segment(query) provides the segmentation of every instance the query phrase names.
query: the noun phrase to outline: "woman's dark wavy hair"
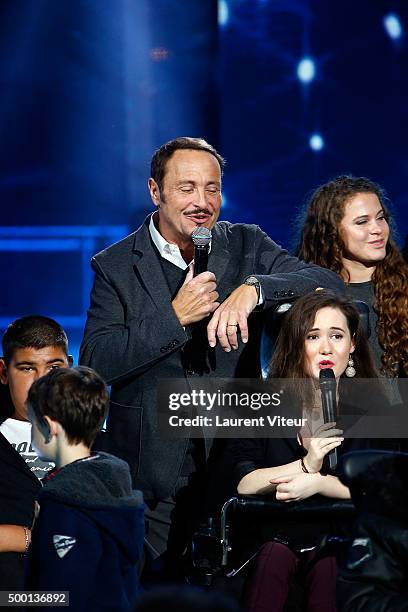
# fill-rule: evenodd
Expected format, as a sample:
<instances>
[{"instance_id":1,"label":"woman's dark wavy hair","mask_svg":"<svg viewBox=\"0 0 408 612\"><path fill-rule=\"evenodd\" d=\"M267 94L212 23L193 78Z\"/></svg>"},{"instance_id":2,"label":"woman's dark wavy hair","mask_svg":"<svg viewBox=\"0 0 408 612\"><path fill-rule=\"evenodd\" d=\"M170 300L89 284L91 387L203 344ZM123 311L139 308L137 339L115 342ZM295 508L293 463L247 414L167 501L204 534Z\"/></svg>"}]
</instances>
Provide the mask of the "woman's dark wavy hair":
<instances>
[{"instance_id":1,"label":"woman's dark wavy hair","mask_svg":"<svg viewBox=\"0 0 408 612\"><path fill-rule=\"evenodd\" d=\"M375 296L375 310L378 316L377 331L379 343L383 351L382 362L382 371L389 376L401 375L408 376L408 267L392 237L393 223L386 205L387 198L384 191L379 185L364 177L340 176L318 188L312 195L308 203L299 243L295 251L298 257L309 263L313 263L332 270L339 274L348 283L349 276L343 265L344 242L341 235L340 224L344 214L345 204L358 193L372 193L377 195L383 209L385 217L390 226L390 235L387 245L385 258L377 264L372 279Z\"/></svg>"},{"instance_id":2,"label":"woman's dark wavy hair","mask_svg":"<svg viewBox=\"0 0 408 612\"><path fill-rule=\"evenodd\" d=\"M312 328L318 311L327 307L339 309L345 316L350 333L355 345L353 356L354 365L358 378L376 378L378 374L375 367L371 350L365 333L362 328L358 311L350 300L333 292L325 290L307 294L297 300L286 315L280 332L270 366L270 378L282 378L294 379L311 378L305 367L305 340L307 335Z\"/></svg>"}]
</instances>

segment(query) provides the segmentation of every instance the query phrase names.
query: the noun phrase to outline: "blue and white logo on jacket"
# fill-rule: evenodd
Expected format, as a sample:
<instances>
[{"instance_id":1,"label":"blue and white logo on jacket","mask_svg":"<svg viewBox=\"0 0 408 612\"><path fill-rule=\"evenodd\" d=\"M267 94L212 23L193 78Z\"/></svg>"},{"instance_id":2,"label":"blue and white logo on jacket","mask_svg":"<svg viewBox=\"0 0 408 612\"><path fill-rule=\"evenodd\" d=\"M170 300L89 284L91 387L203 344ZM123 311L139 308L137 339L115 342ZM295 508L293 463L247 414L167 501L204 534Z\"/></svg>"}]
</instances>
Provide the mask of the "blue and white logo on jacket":
<instances>
[{"instance_id":1,"label":"blue and white logo on jacket","mask_svg":"<svg viewBox=\"0 0 408 612\"><path fill-rule=\"evenodd\" d=\"M54 535L53 540L54 546L59 558L63 558L74 546L76 543L76 538L64 535Z\"/></svg>"}]
</instances>

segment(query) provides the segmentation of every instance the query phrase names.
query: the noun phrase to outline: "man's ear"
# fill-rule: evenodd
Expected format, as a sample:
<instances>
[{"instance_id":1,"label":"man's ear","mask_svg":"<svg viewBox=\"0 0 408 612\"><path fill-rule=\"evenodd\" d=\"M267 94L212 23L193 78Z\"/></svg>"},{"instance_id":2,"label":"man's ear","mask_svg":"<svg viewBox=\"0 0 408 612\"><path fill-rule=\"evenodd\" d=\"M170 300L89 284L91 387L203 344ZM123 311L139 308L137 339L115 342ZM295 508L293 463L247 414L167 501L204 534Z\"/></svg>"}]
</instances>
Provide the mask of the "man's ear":
<instances>
[{"instance_id":1,"label":"man's ear","mask_svg":"<svg viewBox=\"0 0 408 612\"><path fill-rule=\"evenodd\" d=\"M72 355L68 355L67 357L68 363L68 367L71 368L73 367L74 361L73 357Z\"/></svg>"},{"instance_id":2,"label":"man's ear","mask_svg":"<svg viewBox=\"0 0 408 612\"><path fill-rule=\"evenodd\" d=\"M9 384L8 383L7 367L5 363L4 358L0 358L0 382L5 385Z\"/></svg>"},{"instance_id":3,"label":"man's ear","mask_svg":"<svg viewBox=\"0 0 408 612\"><path fill-rule=\"evenodd\" d=\"M148 187L151 198L155 206L159 208L161 203L160 189L159 188L156 182L153 178L149 178L148 183Z\"/></svg>"}]
</instances>

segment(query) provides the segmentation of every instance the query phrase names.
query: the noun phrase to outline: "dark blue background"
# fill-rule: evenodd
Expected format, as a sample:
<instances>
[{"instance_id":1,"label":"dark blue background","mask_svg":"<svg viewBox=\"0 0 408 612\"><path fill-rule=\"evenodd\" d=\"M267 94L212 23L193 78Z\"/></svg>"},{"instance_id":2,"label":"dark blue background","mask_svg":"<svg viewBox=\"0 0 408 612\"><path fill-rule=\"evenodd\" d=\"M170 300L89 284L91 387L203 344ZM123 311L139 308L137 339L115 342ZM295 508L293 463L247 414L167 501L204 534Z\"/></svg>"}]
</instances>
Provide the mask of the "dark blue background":
<instances>
[{"instance_id":1,"label":"dark blue background","mask_svg":"<svg viewBox=\"0 0 408 612\"><path fill-rule=\"evenodd\" d=\"M67 328L75 355L81 334L91 281L88 262L91 254L138 226L152 207L146 189L151 152L162 143L178 135L204 136L227 158L222 218L259 224L278 242L288 247L294 242L296 218L306 195L321 182L343 172L369 176L384 185L393 201L401 239L408 230L408 214L404 206L407 194L407 48L408 8L405 2L381 1L221 0L219 24L216 0L3 0L0 7L0 112L1 278L0 329L17 316L37 312L55 317ZM305 55L314 59L317 75L311 83L302 85L297 76L297 65ZM384 15L395 10L404 29L400 40L391 40L383 25ZM326 143L321 151L310 150L310 136L317 131Z\"/></svg>"}]
</instances>

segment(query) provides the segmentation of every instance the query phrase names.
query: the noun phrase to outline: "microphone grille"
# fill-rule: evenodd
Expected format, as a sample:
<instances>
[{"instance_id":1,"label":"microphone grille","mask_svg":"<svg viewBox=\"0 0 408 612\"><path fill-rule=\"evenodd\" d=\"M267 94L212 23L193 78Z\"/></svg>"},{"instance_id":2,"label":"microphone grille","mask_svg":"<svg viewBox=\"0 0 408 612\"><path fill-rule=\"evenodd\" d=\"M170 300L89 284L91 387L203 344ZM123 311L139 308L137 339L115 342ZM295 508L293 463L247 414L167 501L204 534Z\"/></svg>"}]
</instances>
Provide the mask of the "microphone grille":
<instances>
[{"instance_id":1,"label":"microphone grille","mask_svg":"<svg viewBox=\"0 0 408 612\"><path fill-rule=\"evenodd\" d=\"M208 228L200 226L194 229L191 235L193 241L196 246L206 246L210 244L212 236L211 232Z\"/></svg>"},{"instance_id":2,"label":"microphone grille","mask_svg":"<svg viewBox=\"0 0 408 612\"><path fill-rule=\"evenodd\" d=\"M320 380L325 379L329 380L330 379L335 379L335 375L333 370L330 368L325 368L321 370L320 369L319 378Z\"/></svg>"}]
</instances>

